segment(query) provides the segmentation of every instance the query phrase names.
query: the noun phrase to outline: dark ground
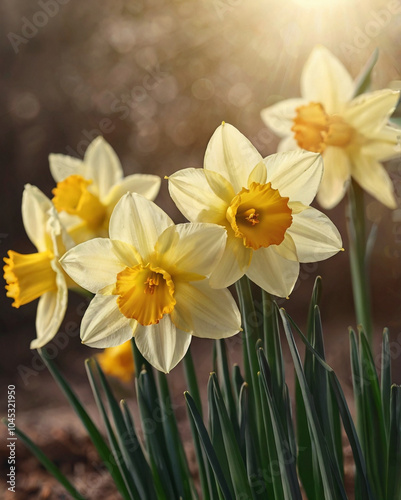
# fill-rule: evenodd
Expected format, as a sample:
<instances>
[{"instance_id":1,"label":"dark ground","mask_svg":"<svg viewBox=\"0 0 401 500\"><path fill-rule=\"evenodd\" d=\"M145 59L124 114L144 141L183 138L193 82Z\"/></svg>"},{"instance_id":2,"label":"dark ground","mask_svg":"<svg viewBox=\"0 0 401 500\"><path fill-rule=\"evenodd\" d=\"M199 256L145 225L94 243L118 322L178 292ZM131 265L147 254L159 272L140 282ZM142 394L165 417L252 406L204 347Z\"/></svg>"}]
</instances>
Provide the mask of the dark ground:
<instances>
[{"instance_id":1,"label":"dark ground","mask_svg":"<svg viewBox=\"0 0 401 500\"><path fill-rule=\"evenodd\" d=\"M49 172L47 157L50 152L82 156L89 142L101 132L115 149L127 175L136 172L167 175L187 166L202 166L205 145L222 119L238 127L264 155L275 152L277 140L262 123L258 112L275 101L299 95L298 76L306 58L315 43L323 43L342 60L355 77L377 45L381 55L373 75L374 88L382 88L400 77L400 14L385 14L375 32L370 28L381 11L388 11L388 2L379 0L320 3L319 9L296 0L286 2L231 0L151 0L67 1L40 27L26 28L34 21L38 25L45 20L41 2L22 0L3 0L0 6L0 163L3 176L0 201L0 249L3 257L10 248L25 254L34 251L24 232L19 208L24 184L35 184L49 196L54 184ZM5 415L7 385L15 384L17 399L17 424L40 444L89 498L117 498L79 423L35 353L28 349L34 334L35 303L16 310L3 294L0 301L1 325L0 348L0 414ZM303 266L298 288L284 305L303 328L314 279L318 273L323 276L324 292L322 305L328 360L338 372L349 397L351 385L348 356L348 325L355 327L347 251L324 263ZM401 226L388 210L369 198L367 202L369 218L380 223L372 261L373 312L377 344L383 326L389 326L394 348L394 382L401 383L401 317ZM72 295L69 312L61 331L73 332L67 337L61 333L52 343L57 363L85 402L96 415L82 360L95 353L80 344L78 333L82 299ZM5 498L63 498L63 492L18 442L18 494ZM178 407L178 417L191 455L182 393L185 387L180 366L169 375L172 396ZM193 341L201 387L205 388L210 368L211 341ZM165 182L157 201L178 223L183 220L169 198ZM347 250L343 202L328 214L340 229ZM399 159L387 165L401 194ZM135 406L133 386L117 386L118 391ZM241 361L240 344L228 341L232 361ZM4 485L6 451L2 444L0 485ZM285 352L290 380L293 376L289 355ZM0 428L0 441L5 444L5 428Z\"/></svg>"}]
</instances>

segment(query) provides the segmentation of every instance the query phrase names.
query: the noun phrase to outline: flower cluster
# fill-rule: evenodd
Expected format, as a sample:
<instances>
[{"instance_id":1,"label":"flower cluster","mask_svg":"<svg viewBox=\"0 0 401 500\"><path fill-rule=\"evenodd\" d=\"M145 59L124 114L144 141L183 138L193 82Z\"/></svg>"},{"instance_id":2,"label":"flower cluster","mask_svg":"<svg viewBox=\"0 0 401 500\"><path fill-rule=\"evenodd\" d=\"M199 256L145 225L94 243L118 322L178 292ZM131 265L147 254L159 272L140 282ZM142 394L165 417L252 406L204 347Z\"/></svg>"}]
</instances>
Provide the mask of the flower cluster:
<instances>
[{"instance_id":1,"label":"flower cluster","mask_svg":"<svg viewBox=\"0 0 401 500\"><path fill-rule=\"evenodd\" d=\"M245 275L264 290L276 296L288 297L298 277L300 263L325 260L342 249L341 235L328 217L310 205L316 196L324 208L332 207L343 197L350 176L390 208L395 205L392 185L380 161L393 155L398 132L386 124L398 98L398 93L385 90L353 98L354 84L341 63L321 47L313 52L304 70L301 82L303 98L285 101L263 111L262 115L270 127L284 137L279 149L286 150L264 158L236 128L223 122L212 136L206 150L203 168L187 168L168 176L169 192L176 205L190 222L176 225L164 211L153 202L160 188L160 178L153 175L132 175L124 178L119 160L111 147L99 137L89 147L82 161L63 155L50 155L50 169L56 183L51 201L35 187L25 186L22 208L25 230L38 251L30 256L9 252L4 269L7 293L16 308L39 297L36 338L31 345L32 349L44 346L57 333L67 306L67 288L86 289L94 295L81 323L81 342L93 347L102 348L121 346L133 337L141 354L160 371L168 372L184 357L193 336L219 339L234 335L241 330L240 313L228 287Z\"/></svg>"}]
</instances>

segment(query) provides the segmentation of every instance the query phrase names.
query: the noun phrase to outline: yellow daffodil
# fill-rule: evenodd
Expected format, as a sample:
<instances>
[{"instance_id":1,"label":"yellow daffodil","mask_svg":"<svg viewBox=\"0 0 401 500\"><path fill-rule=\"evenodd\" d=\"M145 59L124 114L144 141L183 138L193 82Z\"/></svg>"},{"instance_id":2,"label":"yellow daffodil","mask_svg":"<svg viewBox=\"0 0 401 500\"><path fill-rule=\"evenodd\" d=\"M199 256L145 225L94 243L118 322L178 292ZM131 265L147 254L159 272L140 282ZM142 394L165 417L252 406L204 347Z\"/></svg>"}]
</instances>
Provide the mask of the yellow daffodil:
<instances>
[{"instance_id":1,"label":"yellow daffodil","mask_svg":"<svg viewBox=\"0 0 401 500\"><path fill-rule=\"evenodd\" d=\"M212 136L206 150L203 169L191 168L179 171L169 177L170 194L180 210L190 221L215 223L226 228L228 237L225 250L219 263L210 278L211 286L218 288L229 286L245 274L253 281L268 292L278 296L287 297L292 290L299 273L299 262L312 262L325 259L341 250L341 238L336 228L324 214L309 206L316 194L322 175L322 160L319 154L302 151L280 153L263 159L250 142L233 126L223 123Z\"/></svg>"},{"instance_id":2,"label":"yellow daffodil","mask_svg":"<svg viewBox=\"0 0 401 500\"><path fill-rule=\"evenodd\" d=\"M20 254L12 250L8 251L8 257L4 258L4 277L6 281L7 296L14 299L13 306L17 308L39 298L36 320L37 338L31 342L31 349L42 347L52 339L57 332L64 317L67 305L68 293L66 278L58 260L67 248L71 248L74 244L60 223L57 213L49 199L36 186L26 185L23 195L22 204L22 218L27 235L37 249L37 253L27 254Z\"/></svg>"},{"instance_id":3,"label":"yellow daffodil","mask_svg":"<svg viewBox=\"0 0 401 500\"><path fill-rule=\"evenodd\" d=\"M175 226L171 219L156 205L138 194L131 193L123 196L116 206L110 220L110 238L97 238L79 245L67 252L60 261L66 272L79 284L96 295L89 305L81 324L81 336L83 343L93 347L103 348L119 345L134 336L137 347L145 358L160 371L168 372L183 358L190 344L192 335L211 338L222 338L232 336L240 330L240 313L228 290L214 290L210 288L207 278L223 252L226 236L224 229L212 224L182 224Z\"/></svg>"},{"instance_id":4,"label":"yellow daffodil","mask_svg":"<svg viewBox=\"0 0 401 500\"><path fill-rule=\"evenodd\" d=\"M154 175L134 174L123 178L123 171L119 160L113 149L102 137L98 137L89 146L82 160L59 154L51 154L49 158L51 174L58 185L53 190L54 197L52 201L57 210L60 214L63 222L76 243L82 242L97 236L107 236L110 216L114 207L122 195L130 191L138 193L151 200L155 199L159 191L161 181L159 176Z\"/></svg>"},{"instance_id":5,"label":"yellow daffodil","mask_svg":"<svg viewBox=\"0 0 401 500\"><path fill-rule=\"evenodd\" d=\"M399 92L390 90L375 91L355 97L356 85L348 72L339 60L324 47L318 46L312 52L303 69L300 82L302 98L297 98L285 100L263 110L261 115L266 124L278 135L283 138L277 150L284 151L299 148L321 153L324 159L324 174L317 196L318 203L325 208L332 208L340 202L346 191L351 177L355 179L362 188L389 208L397 208L392 182L381 162L391 158L398 154L395 147L399 141L401 131L388 125L388 120L394 110L399 98Z\"/></svg>"},{"instance_id":6,"label":"yellow daffodil","mask_svg":"<svg viewBox=\"0 0 401 500\"><path fill-rule=\"evenodd\" d=\"M128 341L120 345L113 347L106 348L103 353L98 355L98 360L102 369L106 374L114 376L125 382L130 382L135 371L131 341Z\"/></svg>"}]
</instances>

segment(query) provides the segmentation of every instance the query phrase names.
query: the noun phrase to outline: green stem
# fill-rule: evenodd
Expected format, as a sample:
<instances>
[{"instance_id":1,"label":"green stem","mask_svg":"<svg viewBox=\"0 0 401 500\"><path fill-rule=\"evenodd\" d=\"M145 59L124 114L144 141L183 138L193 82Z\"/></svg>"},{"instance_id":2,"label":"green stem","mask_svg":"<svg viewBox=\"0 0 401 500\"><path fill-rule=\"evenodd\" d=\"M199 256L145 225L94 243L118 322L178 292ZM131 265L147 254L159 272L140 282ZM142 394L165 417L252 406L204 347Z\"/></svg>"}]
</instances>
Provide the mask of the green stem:
<instances>
[{"instance_id":1,"label":"green stem","mask_svg":"<svg viewBox=\"0 0 401 500\"><path fill-rule=\"evenodd\" d=\"M350 262L353 292L354 302L357 321L362 327L368 339L370 344L372 344L373 329L372 325L371 308L371 303L369 289L368 265L366 255L366 235L365 228L364 195L363 190L353 179L349 189L349 195L347 215L347 221L350 250Z\"/></svg>"},{"instance_id":2,"label":"green stem","mask_svg":"<svg viewBox=\"0 0 401 500\"><path fill-rule=\"evenodd\" d=\"M249 394L250 414L256 416L257 428L257 436L262 436L264 431L264 425L260 397L258 381L259 364L257 356L256 344L262 336L258 326L257 317L253 300L250 282L246 275L235 283L240 306L245 342L243 348L243 354L245 374L245 378L249 388ZM255 446L258 442L257 437L255 437ZM258 450L258 456L260 456L260 450Z\"/></svg>"}]
</instances>

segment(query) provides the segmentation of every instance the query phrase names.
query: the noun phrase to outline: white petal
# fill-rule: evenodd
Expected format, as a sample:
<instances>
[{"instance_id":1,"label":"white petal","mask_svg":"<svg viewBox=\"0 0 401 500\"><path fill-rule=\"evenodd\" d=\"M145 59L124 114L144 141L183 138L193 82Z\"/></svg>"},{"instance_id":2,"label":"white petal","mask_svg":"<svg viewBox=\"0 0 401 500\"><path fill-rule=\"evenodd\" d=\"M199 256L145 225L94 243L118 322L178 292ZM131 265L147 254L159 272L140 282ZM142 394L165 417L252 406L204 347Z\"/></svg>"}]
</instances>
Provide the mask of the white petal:
<instances>
[{"instance_id":1,"label":"white petal","mask_svg":"<svg viewBox=\"0 0 401 500\"><path fill-rule=\"evenodd\" d=\"M55 264L54 269L57 269L56 276L57 290L47 292L41 296L39 300L36 318L36 326L37 338L32 341L30 347L32 349L37 349L42 347L52 340L57 333L65 316L68 300L68 290L63 273L59 266Z\"/></svg>"},{"instance_id":2,"label":"white petal","mask_svg":"<svg viewBox=\"0 0 401 500\"><path fill-rule=\"evenodd\" d=\"M82 160L69 156L61 154L50 154L49 157L50 171L52 176L56 183L60 182L72 175L82 175Z\"/></svg>"},{"instance_id":3,"label":"white petal","mask_svg":"<svg viewBox=\"0 0 401 500\"><path fill-rule=\"evenodd\" d=\"M172 321L181 329L189 332L193 335L204 338L212 338L216 339L229 337L239 332L241 328L241 318L239 310L231 294L227 289L217 290L211 288L207 280L191 283L178 283L175 292L175 297L177 302L171 315Z\"/></svg>"},{"instance_id":4,"label":"white petal","mask_svg":"<svg viewBox=\"0 0 401 500\"><path fill-rule=\"evenodd\" d=\"M161 371L167 373L173 369L182 359L185 355L189 347L192 337L189 333L177 329L170 319L169 315L165 315L159 323L155 325L145 326L139 325L135 334L135 341L138 348L141 353L149 362L152 366Z\"/></svg>"},{"instance_id":5,"label":"white petal","mask_svg":"<svg viewBox=\"0 0 401 500\"><path fill-rule=\"evenodd\" d=\"M279 152L290 151L299 149L299 146L297 142L294 137L295 136L288 136L288 137L280 141L278 145L277 146L277 152Z\"/></svg>"},{"instance_id":6,"label":"white petal","mask_svg":"<svg viewBox=\"0 0 401 500\"><path fill-rule=\"evenodd\" d=\"M69 249L75 246L75 244L73 240L64 227L61 222L58 213L53 205L47 212L46 231L49 237L50 242L47 243L51 245L50 249L57 258L58 258L62 255Z\"/></svg>"},{"instance_id":7,"label":"white petal","mask_svg":"<svg viewBox=\"0 0 401 500\"><path fill-rule=\"evenodd\" d=\"M369 156L374 158L379 161L385 161L393 158L399 155L400 153L399 149L401 141L401 129L398 129L390 127L385 127L365 144L362 145L360 149L360 154L363 156Z\"/></svg>"},{"instance_id":8,"label":"white petal","mask_svg":"<svg viewBox=\"0 0 401 500\"><path fill-rule=\"evenodd\" d=\"M38 250L40 252L48 249L47 223L48 219L48 212L53 206L50 200L35 186L27 184L24 190L22 200L22 217L25 230L29 238Z\"/></svg>"},{"instance_id":9,"label":"white petal","mask_svg":"<svg viewBox=\"0 0 401 500\"><path fill-rule=\"evenodd\" d=\"M134 330L136 326L136 322L125 317L120 311L117 304L117 296L111 295L106 296L96 295L90 303L88 308L85 313L81 325L81 339L83 343L91 347L101 348L112 347L122 344L132 338Z\"/></svg>"},{"instance_id":10,"label":"white petal","mask_svg":"<svg viewBox=\"0 0 401 500\"><path fill-rule=\"evenodd\" d=\"M242 239L234 237L229 231L226 247L219 262L212 273L209 282L213 288L225 288L234 283L245 274L250 264L253 250L244 246Z\"/></svg>"},{"instance_id":11,"label":"white petal","mask_svg":"<svg viewBox=\"0 0 401 500\"><path fill-rule=\"evenodd\" d=\"M69 235L72 239L76 245L87 241L92 239L96 237L108 237L108 231L102 228L98 229L94 229L93 227L89 227L85 221L81 219L77 216L68 214L64 212L59 213L59 217L63 225L67 230Z\"/></svg>"},{"instance_id":12,"label":"white petal","mask_svg":"<svg viewBox=\"0 0 401 500\"><path fill-rule=\"evenodd\" d=\"M274 246L276 253L282 257L289 260L296 261L300 260L297 253L297 249L293 239L291 235L287 229L284 239L282 243Z\"/></svg>"},{"instance_id":13,"label":"white petal","mask_svg":"<svg viewBox=\"0 0 401 500\"><path fill-rule=\"evenodd\" d=\"M362 94L354 99L343 112L343 116L346 122L353 126L359 133L368 136L374 135L382 129L387 123L397 104L399 97L399 91L394 91L385 89L365 94Z\"/></svg>"},{"instance_id":14,"label":"white petal","mask_svg":"<svg viewBox=\"0 0 401 500\"><path fill-rule=\"evenodd\" d=\"M111 216L109 227L110 238L128 243L137 249L141 256L146 260L153 251L159 236L166 228L174 224L164 211L152 202L142 196L135 193L128 193L122 197L116 206Z\"/></svg>"},{"instance_id":15,"label":"white petal","mask_svg":"<svg viewBox=\"0 0 401 500\"><path fill-rule=\"evenodd\" d=\"M352 177L358 182L362 188L386 206L391 209L397 208L397 203L395 197L393 184L383 165L374 159L365 156L361 156L354 159L352 169Z\"/></svg>"},{"instance_id":16,"label":"white petal","mask_svg":"<svg viewBox=\"0 0 401 500\"><path fill-rule=\"evenodd\" d=\"M262 162L258 163L254 169L253 169L248 178L247 185L246 187L249 187L254 182L261 184L265 184L267 181L266 182L267 176L266 168L263 160Z\"/></svg>"},{"instance_id":17,"label":"white petal","mask_svg":"<svg viewBox=\"0 0 401 500\"><path fill-rule=\"evenodd\" d=\"M226 231L224 227L213 224L193 223L188 223L169 227L163 232L158 241L156 248L161 257L160 267L167 269L175 269L174 274L185 272L199 274L205 276L209 275L221 257L224 250L227 237Z\"/></svg>"},{"instance_id":18,"label":"white petal","mask_svg":"<svg viewBox=\"0 0 401 500\"><path fill-rule=\"evenodd\" d=\"M317 196L317 199L319 203L323 208L328 209L332 208L340 202L344 196L348 186L351 173L351 163L346 151L344 149L337 147L327 147L323 155L324 167L323 177L319 189Z\"/></svg>"},{"instance_id":19,"label":"white petal","mask_svg":"<svg viewBox=\"0 0 401 500\"><path fill-rule=\"evenodd\" d=\"M261 248L253 253L251 264L246 273L251 280L267 292L280 297L287 297L291 292L297 280L299 272L299 262L291 261L284 258L277 254L273 246L266 248Z\"/></svg>"},{"instance_id":20,"label":"white petal","mask_svg":"<svg viewBox=\"0 0 401 500\"><path fill-rule=\"evenodd\" d=\"M342 239L337 229L327 216L312 207L308 207L307 209L298 214L293 216L293 221L291 226L288 230L295 243L299 261L304 263L324 260L334 255L340 251L342 247Z\"/></svg>"},{"instance_id":21,"label":"white petal","mask_svg":"<svg viewBox=\"0 0 401 500\"><path fill-rule=\"evenodd\" d=\"M354 83L350 75L344 66L329 50L322 46L317 46L313 50L304 66L301 77L301 96L309 102L317 102L322 104L328 114L334 114L342 111L344 104L350 100L354 91Z\"/></svg>"},{"instance_id":22,"label":"white petal","mask_svg":"<svg viewBox=\"0 0 401 500\"><path fill-rule=\"evenodd\" d=\"M291 129L294 124L293 121L296 116L296 109L301 106L309 103L301 98L293 98L291 99L284 100L262 110L261 117L266 124L274 133L280 137L285 137L293 134Z\"/></svg>"},{"instance_id":23,"label":"white petal","mask_svg":"<svg viewBox=\"0 0 401 500\"><path fill-rule=\"evenodd\" d=\"M281 196L285 197L289 197L291 201L298 201L306 205L310 204L316 195L323 173L323 161L320 155L302 150L297 150L274 154L264 159L267 171L267 180L272 183L272 187L279 190Z\"/></svg>"},{"instance_id":24,"label":"white petal","mask_svg":"<svg viewBox=\"0 0 401 500\"><path fill-rule=\"evenodd\" d=\"M154 200L159 193L161 182L161 177L155 175L134 174L126 177L112 188L108 195L103 201L104 204L109 207L114 207L121 197L128 192L134 192L140 194L150 200Z\"/></svg>"},{"instance_id":25,"label":"white petal","mask_svg":"<svg viewBox=\"0 0 401 500\"><path fill-rule=\"evenodd\" d=\"M216 172L211 170L203 169L204 174L207 181L211 189L217 197L227 203L231 203L232 198L236 195L233 187L227 179L220 174ZM256 166L254 170L258 170ZM259 162L258 166L262 165Z\"/></svg>"},{"instance_id":26,"label":"white petal","mask_svg":"<svg viewBox=\"0 0 401 500\"><path fill-rule=\"evenodd\" d=\"M106 197L113 186L121 181L123 174L122 168L119 160L114 150L104 139L105 138L99 136L89 145L84 155L85 173L85 177L93 180L95 186L93 186L102 201Z\"/></svg>"},{"instance_id":27,"label":"white petal","mask_svg":"<svg viewBox=\"0 0 401 500\"><path fill-rule=\"evenodd\" d=\"M123 242L104 238L96 238L76 246L69 251L60 259L60 263L66 272L77 284L93 293L97 293L105 287L116 282L116 275L126 267L132 267L136 265L140 262L139 256L133 247Z\"/></svg>"},{"instance_id":28,"label":"white petal","mask_svg":"<svg viewBox=\"0 0 401 500\"><path fill-rule=\"evenodd\" d=\"M234 127L231 125L224 123L215 131L209 142L205 153L204 164L205 169L214 171L219 173L229 181L237 194L243 187L247 187L247 183L249 175L262 158L250 141Z\"/></svg>"},{"instance_id":29,"label":"white petal","mask_svg":"<svg viewBox=\"0 0 401 500\"><path fill-rule=\"evenodd\" d=\"M225 220L227 207L231 200L235 195L233 189L231 198L227 199L221 198L220 196L226 197L227 185L227 181L219 174L215 172L209 171L207 175L203 169L197 168L189 168L178 171L169 177L169 192L171 197L179 209L187 219L193 222L205 222L220 223ZM213 191L212 186L220 195ZM221 185L221 190L216 186Z\"/></svg>"}]
</instances>

